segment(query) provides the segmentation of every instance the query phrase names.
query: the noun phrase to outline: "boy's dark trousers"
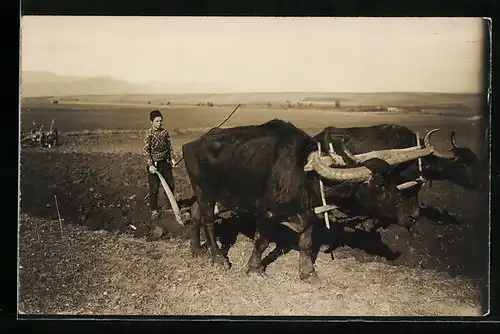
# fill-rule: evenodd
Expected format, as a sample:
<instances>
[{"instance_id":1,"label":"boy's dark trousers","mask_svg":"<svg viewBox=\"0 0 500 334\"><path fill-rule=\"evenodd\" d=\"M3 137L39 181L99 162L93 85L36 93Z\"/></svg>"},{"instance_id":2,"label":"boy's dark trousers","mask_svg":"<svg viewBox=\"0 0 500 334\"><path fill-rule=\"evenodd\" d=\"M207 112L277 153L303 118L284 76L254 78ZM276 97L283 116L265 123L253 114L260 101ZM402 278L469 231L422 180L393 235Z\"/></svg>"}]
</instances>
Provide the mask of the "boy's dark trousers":
<instances>
[{"instance_id":1,"label":"boy's dark trousers","mask_svg":"<svg viewBox=\"0 0 500 334\"><path fill-rule=\"evenodd\" d=\"M158 210L158 197L159 187L161 187L161 183L159 177L155 174L149 173L149 167L147 167L148 179L149 184L149 188L150 210ZM175 188L173 174L171 165L166 161L156 161L156 167L159 173L163 176L171 190L173 193Z\"/></svg>"}]
</instances>

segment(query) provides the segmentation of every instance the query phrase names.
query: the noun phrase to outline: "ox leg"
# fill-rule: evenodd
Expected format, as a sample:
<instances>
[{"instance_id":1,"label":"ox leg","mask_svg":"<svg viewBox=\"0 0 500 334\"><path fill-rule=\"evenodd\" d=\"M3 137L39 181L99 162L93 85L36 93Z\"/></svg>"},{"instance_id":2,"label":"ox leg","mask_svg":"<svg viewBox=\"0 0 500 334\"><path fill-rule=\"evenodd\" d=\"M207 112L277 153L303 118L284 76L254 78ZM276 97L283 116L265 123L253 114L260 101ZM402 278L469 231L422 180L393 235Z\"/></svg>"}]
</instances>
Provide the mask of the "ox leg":
<instances>
[{"instance_id":1,"label":"ox leg","mask_svg":"<svg viewBox=\"0 0 500 334\"><path fill-rule=\"evenodd\" d=\"M216 241L214 221L214 202L208 202L201 201L199 202L201 217L201 221L204 227L206 233L206 237L210 247L211 252L212 264L221 265L225 269L230 269L230 263L224 256ZM199 228L198 230L198 239L199 237Z\"/></svg>"},{"instance_id":2,"label":"ox leg","mask_svg":"<svg viewBox=\"0 0 500 334\"><path fill-rule=\"evenodd\" d=\"M269 240L264 230L269 222L261 218L257 220L256 229L254 237L254 248L250 258L248 262L248 268L246 272L248 274L257 274L261 276L265 276L264 269L262 262L262 253L266 250L269 245Z\"/></svg>"},{"instance_id":3,"label":"ox leg","mask_svg":"<svg viewBox=\"0 0 500 334\"><path fill-rule=\"evenodd\" d=\"M298 219L303 223L304 227L303 231L299 236L299 247L300 251L299 260L299 276L301 280L305 280L313 277L317 277L312 260L312 232L313 230L312 217L298 215Z\"/></svg>"},{"instance_id":4,"label":"ox leg","mask_svg":"<svg viewBox=\"0 0 500 334\"><path fill-rule=\"evenodd\" d=\"M201 215L200 208L198 203L196 200L191 207L191 223L190 234L191 232L190 239L190 246L193 256L200 256L204 254L206 249L202 249L200 239ZM205 235L207 235L206 229L204 225Z\"/></svg>"}]
</instances>

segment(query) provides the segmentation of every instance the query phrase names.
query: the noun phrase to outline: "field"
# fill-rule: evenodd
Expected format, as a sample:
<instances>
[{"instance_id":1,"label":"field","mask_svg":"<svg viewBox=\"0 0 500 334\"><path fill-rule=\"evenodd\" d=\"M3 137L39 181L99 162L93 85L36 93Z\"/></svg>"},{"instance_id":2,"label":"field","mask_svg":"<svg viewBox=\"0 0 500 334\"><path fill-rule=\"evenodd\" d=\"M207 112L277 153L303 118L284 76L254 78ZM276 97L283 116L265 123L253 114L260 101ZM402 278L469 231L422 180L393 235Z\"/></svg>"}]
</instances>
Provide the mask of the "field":
<instances>
[{"instance_id":1,"label":"field","mask_svg":"<svg viewBox=\"0 0 500 334\"><path fill-rule=\"evenodd\" d=\"M224 220L216 227L221 243L230 246L228 255L233 267L227 273L210 266L210 258L192 258L188 246L187 229L175 223L164 195L159 195L164 214L159 229L149 225L146 170L140 153L142 133L148 128L148 112L153 108L161 109L165 118L165 126L171 133L176 157L180 158L182 144L197 137L223 120L238 103L212 106L197 106L198 101L165 105L123 99L105 100L92 97L81 98L77 100L59 98L57 105L40 99L23 102L21 110L21 131L28 131L34 122L48 127L53 117L61 136L61 145L53 149L27 148L21 151L20 288L20 312L34 314L246 315L480 315L486 312L488 253L488 210L486 194L468 191L444 181L437 181L422 190L420 200L431 207L418 222L423 237L412 239L407 231L396 226L372 234L336 225L329 231L319 223L314 240L319 252L315 264L321 281L315 284L300 282L298 278L296 236L285 227L276 229L276 243L267 252L267 279L248 277L243 273L252 248L252 222ZM313 135L328 125L358 126L382 123L402 124L422 133L432 128L442 129L432 137L437 148L450 148L449 131L456 129L458 145L468 146L480 155L484 153L484 120L472 117L482 114L479 110L461 115L455 113L456 97L452 104L428 102L424 96L418 101L409 101L416 105L427 105L429 110L440 109L439 113L418 113L360 112L355 110L287 107L245 103L224 126L260 123L273 118L288 120ZM183 165L174 170L177 197L182 205L193 195ZM63 221L61 235L54 195Z\"/></svg>"}]
</instances>

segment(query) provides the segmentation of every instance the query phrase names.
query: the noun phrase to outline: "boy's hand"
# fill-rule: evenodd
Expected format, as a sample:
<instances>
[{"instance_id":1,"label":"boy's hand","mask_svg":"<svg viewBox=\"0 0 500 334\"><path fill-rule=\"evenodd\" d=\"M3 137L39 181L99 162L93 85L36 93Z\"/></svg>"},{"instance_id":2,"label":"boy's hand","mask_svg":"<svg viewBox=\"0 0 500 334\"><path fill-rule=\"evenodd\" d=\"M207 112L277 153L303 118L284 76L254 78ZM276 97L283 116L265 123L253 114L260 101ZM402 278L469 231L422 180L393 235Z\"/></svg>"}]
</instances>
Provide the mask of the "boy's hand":
<instances>
[{"instance_id":1,"label":"boy's hand","mask_svg":"<svg viewBox=\"0 0 500 334\"><path fill-rule=\"evenodd\" d=\"M171 161L172 167L176 168L174 167L176 167L176 162L174 158L172 158Z\"/></svg>"},{"instance_id":2,"label":"boy's hand","mask_svg":"<svg viewBox=\"0 0 500 334\"><path fill-rule=\"evenodd\" d=\"M153 174L156 173L157 169L154 165L150 165L152 166L149 166L149 172Z\"/></svg>"}]
</instances>

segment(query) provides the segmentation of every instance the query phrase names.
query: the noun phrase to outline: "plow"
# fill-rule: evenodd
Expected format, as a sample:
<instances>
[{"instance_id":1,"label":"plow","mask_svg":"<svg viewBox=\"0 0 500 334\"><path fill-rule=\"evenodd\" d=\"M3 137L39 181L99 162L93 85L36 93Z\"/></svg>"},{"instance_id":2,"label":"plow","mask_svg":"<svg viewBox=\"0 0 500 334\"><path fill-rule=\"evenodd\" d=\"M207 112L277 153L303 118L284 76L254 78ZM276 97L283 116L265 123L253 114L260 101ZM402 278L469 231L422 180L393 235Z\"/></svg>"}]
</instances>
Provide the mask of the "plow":
<instances>
[{"instance_id":1,"label":"plow","mask_svg":"<svg viewBox=\"0 0 500 334\"><path fill-rule=\"evenodd\" d=\"M33 121L33 128L27 133L21 134L20 144L24 147L35 147L37 146L45 148L50 148L58 144L58 131L54 127L54 123L55 119L53 119L50 126L49 131L43 131L43 124L39 128Z\"/></svg>"}]
</instances>

